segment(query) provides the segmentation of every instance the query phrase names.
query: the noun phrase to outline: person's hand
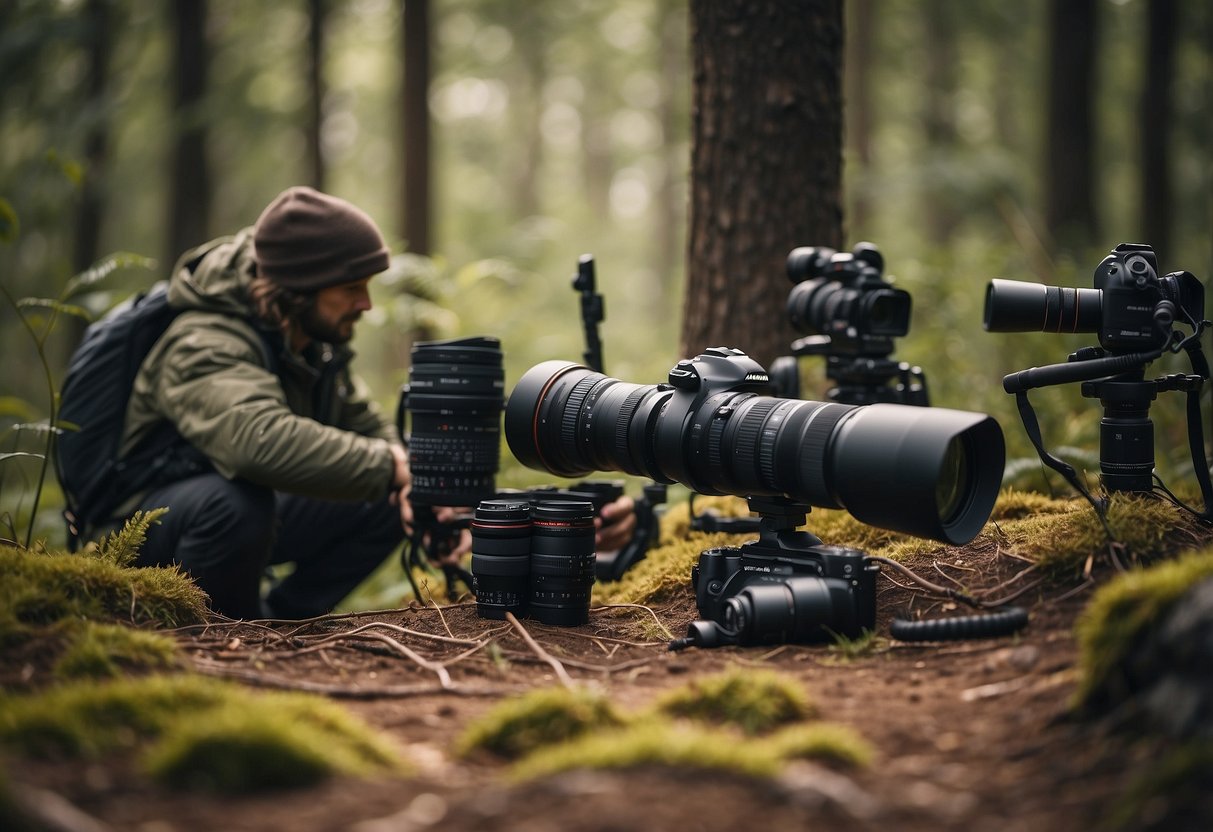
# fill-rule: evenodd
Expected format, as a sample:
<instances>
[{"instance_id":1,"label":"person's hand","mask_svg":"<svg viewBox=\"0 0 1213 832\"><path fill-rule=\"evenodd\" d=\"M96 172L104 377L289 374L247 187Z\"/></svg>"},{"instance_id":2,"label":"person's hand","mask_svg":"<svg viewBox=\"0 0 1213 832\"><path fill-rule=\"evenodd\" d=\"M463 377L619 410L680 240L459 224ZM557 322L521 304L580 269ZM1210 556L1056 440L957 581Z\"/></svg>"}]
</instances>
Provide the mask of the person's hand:
<instances>
[{"instance_id":1,"label":"person's hand","mask_svg":"<svg viewBox=\"0 0 1213 832\"><path fill-rule=\"evenodd\" d=\"M637 521L634 509L634 499L625 495L604 506L594 521L596 529L596 551L607 552L618 550L629 542L635 530Z\"/></svg>"},{"instance_id":2,"label":"person's hand","mask_svg":"<svg viewBox=\"0 0 1213 832\"><path fill-rule=\"evenodd\" d=\"M391 502L399 505L402 525L405 529L410 531L413 520L413 512L408 496L411 489L411 476L407 453L403 446L391 443L389 447L393 457L393 477L391 485L392 491L390 498Z\"/></svg>"},{"instance_id":3,"label":"person's hand","mask_svg":"<svg viewBox=\"0 0 1213 832\"><path fill-rule=\"evenodd\" d=\"M470 530L466 528L460 528L457 540L448 552L438 553L434 564L440 567L447 565L460 565L464 555L471 551L472 541ZM435 519L440 524L448 524L456 522L460 516L466 517L474 511L471 507L455 507L442 506L434 508Z\"/></svg>"}]
</instances>

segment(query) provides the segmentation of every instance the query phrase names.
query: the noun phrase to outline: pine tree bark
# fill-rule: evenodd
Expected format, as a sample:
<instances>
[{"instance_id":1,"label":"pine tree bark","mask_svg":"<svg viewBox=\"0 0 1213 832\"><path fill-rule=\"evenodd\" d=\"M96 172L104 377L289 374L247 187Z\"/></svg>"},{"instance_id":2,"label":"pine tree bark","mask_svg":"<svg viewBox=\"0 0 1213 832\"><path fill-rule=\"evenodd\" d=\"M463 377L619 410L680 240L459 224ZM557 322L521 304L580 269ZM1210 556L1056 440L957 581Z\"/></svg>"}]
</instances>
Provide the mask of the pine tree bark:
<instances>
[{"instance_id":1,"label":"pine tree bark","mask_svg":"<svg viewBox=\"0 0 1213 832\"><path fill-rule=\"evenodd\" d=\"M690 231L681 348L686 357L716 345L739 347L765 365L786 352L794 336L784 307L790 286L786 277L786 256L796 245L841 245L841 119L842 8L840 0L762 0L692 0L693 128Z\"/></svg>"}]
</instances>

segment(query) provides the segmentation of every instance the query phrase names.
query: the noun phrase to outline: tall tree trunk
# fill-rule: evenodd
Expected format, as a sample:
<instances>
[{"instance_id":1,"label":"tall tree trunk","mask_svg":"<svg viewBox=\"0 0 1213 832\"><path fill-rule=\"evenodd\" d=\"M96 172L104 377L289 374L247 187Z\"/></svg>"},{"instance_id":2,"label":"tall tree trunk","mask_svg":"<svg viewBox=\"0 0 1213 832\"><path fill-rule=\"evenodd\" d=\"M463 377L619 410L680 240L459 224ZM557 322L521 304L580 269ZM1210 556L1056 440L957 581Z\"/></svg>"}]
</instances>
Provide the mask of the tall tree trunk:
<instances>
[{"instance_id":1,"label":"tall tree trunk","mask_svg":"<svg viewBox=\"0 0 1213 832\"><path fill-rule=\"evenodd\" d=\"M109 74L108 69L112 43L112 25L109 0L89 0L85 8L84 15L87 25L88 83L86 109L90 116L85 139L84 154L85 170L77 219L73 255L73 267L77 273L86 269L97 260L99 253L104 182L109 152L109 105L107 99Z\"/></svg>"},{"instance_id":2,"label":"tall tree trunk","mask_svg":"<svg viewBox=\"0 0 1213 832\"><path fill-rule=\"evenodd\" d=\"M871 75L874 63L876 28L875 0L853 0L845 6L846 33L844 74L845 96L845 138L850 154L851 167L844 173L849 181L848 189L852 195L846 225L852 237L863 234L869 220L871 211L870 183L872 112Z\"/></svg>"},{"instance_id":3,"label":"tall tree trunk","mask_svg":"<svg viewBox=\"0 0 1213 832\"><path fill-rule=\"evenodd\" d=\"M318 190L325 190L326 170L322 146L323 106L326 89L324 79L325 34L327 17L327 0L308 0L308 62L307 66L308 96L307 151L311 185Z\"/></svg>"},{"instance_id":4,"label":"tall tree trunk","mask_svg":"<svg viewBox=\"0 0 1213 832\"><path fill-rule=\"evenodd\" d=\"M1177 6L1175 0L1148 0L1148 40L1145 84L1141 96L1141 169L1140 229L1144 236L1142 241L1153 246L1163 262L1167 262L1171 238L1173 191L1168 149L1173 135L1174 110L1171 93L1175 61Z\"/></svg>"},{"instance_id":5,"label":"tall tree trunk","mask_svg":"<svg viewBox=\"0 0 1213 832\"><path fill-rule=\"evenodd\" d=\"M927 144L927 158L941 167L954 157L958 145L955 112L957 85L957 24L955 8L950 0L929 0L921 7L925 28L926 64L926 105L923 120ZM959 219L954 207L954 199L948 183L932 176L925 189L927 211L925 230L935 245L946 245Z\"/></svg>"},{"instance_id":6,"label":"tall tree trunk","mask_svg":"<svg viewBox=\"0 0 1213 832\"><path fill-rule=\"evenodd\" d=\"M1045 176L1045 219L1056 246L1079 251L1095 243L1098 233L1094 194L1093 133L1093 99L1098 20L1096 0L1051 0L1050 11L1048 99Z\"/></svg>"},{"instance_id":7,"label":"tall tree trunk","mask_svg":"<svg viewBox=\"0 0 1213 832\"><path fill-rule=\"evenodd\" d=\"M170 4L175 46L173 57L173 84L174 90L172 120L174 135L172 154L169 240L166 262L170 266L185 249L207 241L210 198L210 180L206 152L207 129L204 108L210 50L206 44L207 0L178 0Z\"/></svg>"},{"instance_id":8,"label":"tall tree trunk","mask_svg":"<svg viewBox=\"0 0 1213 832\"><path fill-rule=\"evenodd\" d=\"M797 245L839 246L841 242L841 100L842 0L761 0L692 0L693 130L690 233L681 348L685 356L715 345L738 346L764 365L785 352L794 336L784 308L790 287L786 275L786 255Z\"/></svg>"},{"instance_id":9,"label":"tall tree trunk","mask_svg":"<svg viewBox=\"0 0 1213 832\"><path fill-rule=\"evenodd\" d=\"M403 189L400 201L403 217L403 232L409 251L426 256L431 253L431 173L430 122L428 102L431 69L430 58L430 0L403 0L404 33L403 42L402 126L404 161Z\"/></svg>"},{"instance_id":10,"label":"tall tree trunk","mask_svg":"<svg viewBox=\"0 0 1213 832\"><path fill-rule=\"evenodd\" d=\"M686 207L678 185L686 158L675 151L683 102L681 95L686 86L687 20L685 11L679 13L672 3L658 3L655 14L659 40L658 77L661 91L658 106L658 115L662 132L662 176L657 192L654 266L657 278L652 288L651 307L654 311L667 309L672 297L671 288L676 282L676 271L685 243L683 232Z\"/></svg>"}]
</instances>

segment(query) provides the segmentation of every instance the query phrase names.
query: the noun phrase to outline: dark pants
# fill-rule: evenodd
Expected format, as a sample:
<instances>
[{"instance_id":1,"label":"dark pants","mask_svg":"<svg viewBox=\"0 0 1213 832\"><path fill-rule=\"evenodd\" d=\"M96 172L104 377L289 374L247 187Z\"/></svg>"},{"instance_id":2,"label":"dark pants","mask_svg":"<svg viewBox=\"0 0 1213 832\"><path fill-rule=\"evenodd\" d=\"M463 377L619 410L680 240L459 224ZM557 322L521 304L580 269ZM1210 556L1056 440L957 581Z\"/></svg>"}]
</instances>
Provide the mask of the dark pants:
<instances>
[{"instance_id":1,"label":"dark pants","mask_svg":"<svg viewBox=\"0 0 1213 832\"><path fill-rule=\"evenodd\" d=\"M327 613L383 562L404 539L398 508L384 499L373 503L327 501L292 495L207 473L154 490L142 502L139 509L170 508L157 525L150 526L137 565L179 564L210 597L212 609L234 618L303 618ZM294 562L294 571L274 585L263 602L260 589L267 565Z\"/></svg>"}]
</instances>

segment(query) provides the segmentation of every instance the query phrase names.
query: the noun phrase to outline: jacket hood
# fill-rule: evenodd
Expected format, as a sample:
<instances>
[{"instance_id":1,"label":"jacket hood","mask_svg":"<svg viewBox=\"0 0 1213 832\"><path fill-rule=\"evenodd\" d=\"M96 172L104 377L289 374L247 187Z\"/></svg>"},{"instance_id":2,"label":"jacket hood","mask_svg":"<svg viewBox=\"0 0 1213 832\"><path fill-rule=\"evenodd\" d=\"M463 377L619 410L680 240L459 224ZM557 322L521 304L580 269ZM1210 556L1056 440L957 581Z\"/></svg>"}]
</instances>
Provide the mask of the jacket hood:
<instances>
[{"instance_id":1,"label":"jacket hood","mask_svg":"<svg viewBox=\"0 0 1213 832\"><path fill-rule=\"evenodd\" d=\"M169 282L169 304L177 309L216 312L243 317L250 313L249 286L255 275L255 262L253 252L253 228L248 227L229 237L219 238L187 252L177 261Z\"/></svg>"}]
</instances>

